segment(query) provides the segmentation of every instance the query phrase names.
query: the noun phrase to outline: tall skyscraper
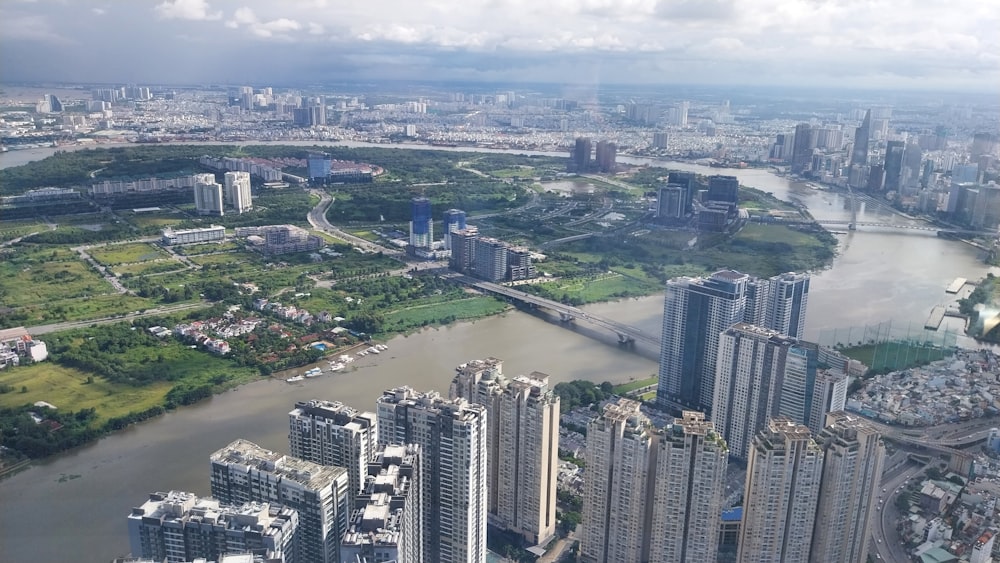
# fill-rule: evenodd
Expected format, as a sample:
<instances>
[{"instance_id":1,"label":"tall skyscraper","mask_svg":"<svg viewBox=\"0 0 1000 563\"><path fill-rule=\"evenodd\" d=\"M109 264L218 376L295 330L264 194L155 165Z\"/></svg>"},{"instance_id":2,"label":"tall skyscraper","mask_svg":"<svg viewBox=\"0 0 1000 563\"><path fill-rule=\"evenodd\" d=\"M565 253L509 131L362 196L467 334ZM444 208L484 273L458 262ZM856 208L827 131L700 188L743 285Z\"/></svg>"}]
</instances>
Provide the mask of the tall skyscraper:
<instances>
[{"instance_id":1,"label":"tall skyscraper","mask_svg":"<svg viewBox=\"0 0 1000 563\"><path fill-rule=\"evenodd\" d=\"M745 274L729 270L715 272L710 278L676 278L668 282L665 295L657 394L657 400L661 405L675 410L679 407L709 412L712 406L719 334L744 318L747 286L750 278Z\"/></svg>"},{"instance_id":2,"label":"tall skyscraper","mask_svg":"<svg viewBox=\"0 0 1000 563\"><path fill-rule=\"evenodd\" d=\"M579 173L585 173L589 171L590 167L592 144L591 139L582 137L576 139L572 156L572 160L573 170Z\"/></svg>"},{"instance_id":3,"label":"tall skyscraper","mask_svg":"<svg viewBox=\"0 0 1000 563\"><path fill-rule=\"evenodd\" d=\"M777 414L809 427L814 434L818 434L825 427L827 413L844 410L849 381L845 372L837 367L820 367L818 357L818 345L800 341L789 348L781 381L777 409Z\"/></svg>"},{"instance_id":4,"label":"tall skyscraper","mask_svg":"<svg viewBox=\"0 0 1000 563\"><path fill-rule=\"evenodd\" d=\"M753 439L777 410L781 389L781 381L789 349L796 341L775 331L740 322L725 330L719 337L712 414L713 422L729 444L730 454L737 459L746 460Z\"/></svg>"},{"instance_id":5,"label":"tall skyscraper","mask_svg":"<svg viewBox=\"0 0 1000 563\"><path fill-rule=\"evenodd\" d=\"M411 444L406 446L382 446L374 453L373 460L368 463L362 492L355 500L348 530L341 543L341 561L358 562L373 562L391 561L395 563L421 563L420 551L423 544L422 533L421 481L422 477L419 446Z\"/></svg>"},{"instance_id":6,"label":"tall skyscraper","mask_svg":"<svg viewBox=\"0 0 1000 563\"><path fill-rule=\"evenodd\" d=\"M250 176L249 172L233 171L225 172L224 178L225 194L226 203L238 214L241 214L252 209L252 198Z\"/></svg>"},{"instance_id":7,"label":"tall skyscraper","mask_svg":"<svg viewBox=\"0 0 1000 563\"><path fill-rule=\"evenodd\" d=\"M717 557L720 520L725 494L725 481L728 458L728 447L712 423L704 420L704 414L686 410L672 425L665 428L658 445L652 503L650 563L714 563Z\"/></svg>"},{"instance_id":8,"label":"tall skyscraper","mask_svg":"<svg viewBox=\"0 0 1000 563\"><path fill-rule=\"evenodd\" d=\"M128 518L129 539L132 556L142 559L180 563L196 560L219 560L226 554L254 553L272 561L294 561L296 533L298 529L299 515L295 510L285 507L272 507L267 503L252 502L238 506L227 506L212 498L201 498L192 493L176 491L150 494L149 499L141 506L133 509Z\"/></svg>"},{"instance_id":9,"label":"tall skyscraper","mask_svg":"<svg viewBox=\"0 0 1000 563\"><path fill-rule=\"evenodd\" d=\"M556 491L558 471L559 398L549 388L547 375L537 372L508 380L502 373L502 361L493 358L475 360L459 366L450 390L452 399L459 397L486 407L488 460L489 519L495 526L520 534L528 545L545 544L555 533Z\"/></svg>"},{"instance_id":10,"label":"tall skyscraper","mask_svg":"<svg viewBox=\"0 0 1000 563\"><path fill-rule=\"evenodd\" d=\"M433 221L431 213L431 205L430 200L424 197L417 197L412 199L411 204L412 219L410 223L410 245L416 248L428 249L432 246L433 240Z\"/></svg>"},{"instance_id":11,"label":"tall skyscraper","mask_svg":"<svg viewBox=\"0 0 1000 563\"><path fill-rule=\"evenodd\" d=\"M475 244L478 238L478 231L476 227L472 226L468 226L467 228L449 233L448 238L451 242L451 255L449 259L449 268L464 273L471 273L475 260Z\"/></svg>"},{"instance_id":12,"label":"tall skyscraper","mask_svg":"<svg viewBox=\"0 0 1000 563\"><path fill-rule=\"evenodd\" d=\"M664 220L679 219L685 217L685 212L683 207L685 196L685 187L678 185L668 184L658 189L657 194L657 200L656 217Z\"/></svg>"},{"instance_id":13,"label":"tall skyscraper","mask_svg":"<svg viewBox=\"0 0 1000 563\"><path fill-rule=\"evenodd\" d=\"M254 105L254 95L253 88L249 86L240 87L239 102L240 109L247 111L252 110Z\"/></svg>"},{"instance_id":14,"label":"tall skyscraper","mask_svg":"<svg viewBox=\"0 0 1000 563\"><path fill-rule=\"evenodd\" d=\"M377 410L380 444L417 444L424 457L422 487L424 542L420 561L447 563L485 563L487 512L487 468L486 411L484 406L469 403L463 399L447 400L434 392L420 394L407 386L386 391L377 401Z\"/></svg>"},{"instance_id":15,"label":"tall skyscraper","mask_svg":"<svg viewBox=\"0 0 1000 563\"><path fill-rule=\"evenodd\" d=\"M211 494L224 504L243 504L249 502L267 502L280 504L299 512L299 560L321 563L340 563L340 541L347 529L347 519L349 515L349 479L347 471L342 467L324 466L267 450L245 440L237 440L211 455Z\"/></svg>"},{"instance_id":16,"label":"tall skyscraper","mask_svg":"<svg viewBox=\"0 0 1000 563\"><path fill-rule=\"evenodd\" d=\"M216 182L207 182L199 181L195 184L194 191L196 210L199 215L224 216L224 203L223 186Z\"/></svg>"},{"instance_id":17,"label":"tall skyscraper","mask_svg":"<svg viewBox=\"0 0 1000 563\"><path fill-rule=\"evenodd\" d=\"M715 175L709 177L708 191L706 196L709 201L722 201L734 203L738 203L738 196L739 182L737 178L733 176L727 176Z\"/></svg>"},{"instance_id":18,"label":"tall skyscraper","mask_svg":"<svg viewBox=\"0 0 1000 563\"><path fill-rule=\"evenodd\" d=\"M599 141L596 146L595 157L597 169L601 172L607 173L614 172L616 164L617 145L613 142L607 141Z\"/></svg>"},{"instance_id":19,"label":"tall skyscraper","mask_svg":"<svg viewBox=\"0 0 1000 563\"><path fill-rule=\"evenodd\" d=\"M310 181L320 181L325 182L328 178L330 174L332 164L332 160L329 154L323 153L309 153L307 156L307 170Z\"/></svg>"},{"instance_id":20,"label":"tall skyscraper","mask_svg":"<svg viewBox=\"0 0 1000 563\"><path fill-rule=\"evenodd\" d=\"M351 496L358 494L364 485L364 478L378 443L377 416L372 412L362 412L338 402L311 400L296 403L295 408L289 412L289 441L291 454L301 459L322 465L336 466L346 468L348 472Z\"/></svg>"},{"instance_id":21,"label":"tall skyscraper","mask_svg":"<svg viewBox=\"0 0 1000 563\"><path fill-rule=\"evenodd\" d=\"M678 185L684 187L684 197L682 203L683 214L691 212L693 202L698 197L698 185L695 173L671 171L668 175L668 185Z\"/></svg>"},{"instance_id":22,"label":"tall skyscraper","mask_svg":"<svg viewBox=\"0 0 1000 563\"><path fill-rule=\"evenodd\" d=\"M450 209L445 212L443 224L445 249L451 250L452 246L451 233L467 228L465 211L457 209Z\"/></svg>"},{"instance_id":23,"label":"tall skyscraper","mask_svg":"<svg viewBox=\"0 0 1000 563\"><path fill-rule=\"evenodd\" d=\"M888 191L898 191L901 186L901 180L903 161L905 146L903 141L888 141L886 145L885 160L884 166L885 172L884 190Z\"/></svg>"},{"instance_id":24,"label":"tall skyscraper","mask_svg":"<svg viewBox=\"0 0 1000 563\"><path fill-rule=\"evenodd\" d=\"M795 174L802 174L809 171L811 166L813 149L816 147L816 132L809 123L799 123L795 129L791 165L791 171Z\"/></svg>"},{"instance_id":25,"label":"tall skyscraper","mask_svg":"<svg viewBox=\"0 0 1000 563\"><path fill-rule=\"evenodd\" d=\"M750 282L747 293L747 308L744 318L746 322L777 331L782 334L800 339L804 337L806 314L810 282L810 275L791 272L764 279L755 279Z\"/></svg>"},{"instance_id":26,"label":"tall skyscraper","mask_svg":"<svg viewBox=\"0 0 1000 563\"><path fill-rule=\"evenodd\" d=\"M871 109L866 111L865 116L861 124L855 131L854 141L850 165L864 166L868 164L868 149L871 125Z\"/></svg>"},{"instance_id":27,"label":"tall skyscraper","mask_svg":"<svg viewBox=\"0 0 1000 563\"><path fill-rule=\"evenodd\" d=\"M826 428L818 434L816 440L826 452L816 518L812 539L811 563L849 563L867 561L874 506L881 478L885 451L880 435L865 419L840 411L828 414Z\"/></svg>"},{"instance_id":28,"label":"tall skyscraper","mask_svg":"<svg viewBox=\"0 0 1000 563\"><path fill-rule=\"evenodd\" d=\"M744 496L743 518L737 559L739 563L809 563L813 529L823 469L824 452L813 439L808 428L778 416L768 422L768 426L755 437L748 460Z\"/></svg>"}]
</instances>

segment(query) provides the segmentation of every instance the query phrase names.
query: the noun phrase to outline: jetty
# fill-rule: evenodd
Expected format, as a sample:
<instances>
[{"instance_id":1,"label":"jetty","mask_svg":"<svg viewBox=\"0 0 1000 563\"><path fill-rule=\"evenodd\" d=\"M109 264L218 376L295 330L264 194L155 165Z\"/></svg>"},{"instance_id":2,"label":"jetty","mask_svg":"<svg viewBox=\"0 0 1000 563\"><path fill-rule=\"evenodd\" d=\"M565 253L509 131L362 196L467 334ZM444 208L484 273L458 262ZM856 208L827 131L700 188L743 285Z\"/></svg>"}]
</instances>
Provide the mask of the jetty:
<instances>
[{"instance_id":1,"label":"jetty","mask_svg":"<svg viewBox=\"0 0 1000 563\"><path fill-rule=\"evenodd\" d=\"M967 282L967 278L958 277L950 284L946 290L946 293L957 294Z\"/></svg>"},{"instance_id":2,"label":"jetty","mask_svg":"<svg viewBox=\"0 0 1000 563\"><path fill-rule=\"evenodd\" d=\"M930 315L925 323L924 328L930 330L937 330L942 322L945 315L945 308L942 306L935 306L931 311Z\"/></svg>"}]
</instances>

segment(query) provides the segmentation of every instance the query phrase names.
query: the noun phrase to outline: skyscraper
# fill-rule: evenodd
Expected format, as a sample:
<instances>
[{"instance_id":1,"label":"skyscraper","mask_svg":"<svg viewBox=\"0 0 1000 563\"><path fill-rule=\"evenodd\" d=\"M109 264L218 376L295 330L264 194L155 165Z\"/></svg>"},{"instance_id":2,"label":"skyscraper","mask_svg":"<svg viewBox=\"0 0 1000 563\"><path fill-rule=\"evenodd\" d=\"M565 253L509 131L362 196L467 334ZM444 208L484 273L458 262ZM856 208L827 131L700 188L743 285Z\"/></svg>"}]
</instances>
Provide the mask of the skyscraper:
<instances>
[{"instance_id":1,"label":"skyscraper","mask_svg":"<svg viewBox=\"0 0 1000 563\"><path fill-rule=\"evenodd\" d=\"M728 447L712 423L704 420L704 414L686 410L672 425L665 428L658 444L652 504L650 563L714 563L717 556L720 520L724 500Z\"/></svg>"},{"instance_id":2,"label":"skyscraper","mask_svg":"<svg viewBox=\"0 0 1000 563\"><path fill-rule=\"evenodd\" d=\"M668 175L668 185L678 185L684 187L684 197L682 203L683 214L687 214L691 211L693 202L697 198L698 192L698 186L695 173L671 171Z\"/></svg>"},{"instance_id":3,"label":"skyscraper","mask_svg":"<svg viewBox=\"0 0 1000 563\"><path fill-rule=\"evenodd\" d=\"M559 398L549 388L547 375L537 372L508 380L502 373L502 361L493 358L475 360L459 366L450 390L452 399L460 397L486 407L487 423L489 514L491 522L498 527L521 534L528 545L545 544L555 534L556 490L558 471Z\"/></svg>"},{"instance_id":4,"label":"skyscraper","mask_svg":"<svg viewBox=\"0 0 1000 563\"><path fill-rule=\"evenodd\" d=\"M596 146L596 153L595 155L596 165L599 171L606 173L614 172L616 164L616 157L617 147L614 142L606 141L599 141Z\"/></svg>"},{"instance_id":5,"label":"skyscraper","mask_svg":"<svg viewBox=\"0 0 1000 563\"><path fill-rule=\"evenodd\" d=\"M802 174L809 171L811 166L813 149L816 147L816 132L809 123L799 123L795 129L791 165L791 171L795 174Z\"/></svg>"},{"instance_id":6,"label":"skyscraper","mask_svg":"<svg viewBox=\"0 0 1000 563\"><path fill-rule=\"evenodd\" d=\"M737 178L733 176L727 176L715 175L709 177L708 191L706 196L709 201L722 201L734 203L738 203L738 196L739 182Z\"/></svg>"},{"instance_id":7,"label":"skyscraper","mask_svg":"<svg viewBox=\"0 0 1000 563\"><path fill-rule=\"evenodd\" d=\"M828 414L826 428L818 434L816 440L826 452L816 518L812 539L811 563L850 563L867 560L874 506L881 478L885 451L880 435L865 419L840 411Z\"/></svg>"},{"instance_id":8,"label":"skyscraper","mask_svg":"<svg viewBox=\"0 0 1000 563\"><path fill-rule=\"evenodd\" d=\"M754 279L748 284L746 313L744 318L746 322L777 331L781 334L801 339L804 335L810 280L810 275L791 272L764 279Z\"/></svg>"},{"instance_id":9,"label":"skyscraper","mask_svg":"<svg viewBox=\"0 0 1000 563\"><path fill-rule=\"evenodd\" d=\"M339 563L340 540L346 531L349 511L349 480L347 471L342 467L324 466L267 450L245 440L237 440L211 455L211 494L224 504L241 504L249 502L266 502L282 504L299 512L299 560L321 563Z\"/></svg>"},{"instance_id":10,"label":"skyscraper","mask_svg":"<svg viewBox=\"0 0 1000 563\"><path fill-rule=\"evenodd\" d=\"M739 563L809 563L813 529L823 469L824 450L813 440L808 428L778 416L768 422L768 426L755 437L749 454L744 492L743 518L737 559Z\"/></svg>"},{"instance_id":11,"label":"skyscraper","mask_svg":"<svg viewBox=\"0 0 1000 563\"><path fill-rule=\"evenodd\" d=\"M848 377L844 371L835 367L819 368L818 349L817 344L799 341L789 348L781 381L777 410L777 414L809 427L814 434L818 434L825 426L827 413L844 410L848 386Z\"/></svg>"},{"instance_id":12,"label":"skyscraper","mask_svg":"<svg viewBox=\"0 0 1000 563\"><path fill-rule=\"evenodd\" d=\"M657 394L657 400L661 405L676 410L680 407L709 412L712 406L719 334L734 324L743 320L746 306L746 294L749 276L732 270L715 272L710 278L676 278L667 283L665 295Z\"/></svg>"},{"instance_id":13,"label":"skyscraper","mask_svg":"<svg viewBox=\"0 0 1000 563\"><path fill-rule=\"evenodd\" d=\"M851 165L864 166L868 164L868 149L871 125L871 109L867 110L864 118L860 126L855 131L854 141L850 163Z\"/></svg>"},{"instance_id":14,"label":"skyscraper","mask_svg":"<svg viewBox=\"0 0 1000 563\"><path fill-rule=\"evenodd\" d=\"M241 214L252 209L252 198L250 176L249 172L233 171L225 172L224 178L225 194L226 203L238 214Z\"/></svg>"},{"instance_id":15,"label":"skyscraper","mask_svg":"<svg viewBox=\"0 0 1000 563\"><path fill-rule=\"evenodd\" d=\"M901 186L901 178L905 146L903 141L888 141L886 145L885 160L884 166L885 176L884 189L887 191L898 191Z\"/></svg>"},{"instance_id":16,"label":"skyscraper","mask_svg":"<svg viewBox=\"0 0 1000 563\"><path fill-rule=\"evenodd\" d=\"M471 273L475 260L475 244L478 238L478 231L476 227L472 226L468 226L467 228L450 233L447 237L451 242L451 255L449 259L449 268L465 274Z\"/></svg>"},{"instance_id":17,"label":"skyscraper","mask_svg":"<svg viewBox=\"0 0 1000 563\"><path fill-rule=\"evenodd\" d=\"M387 391L376 401L380 444L418 444L423 457L422 502L424 543L420 558L421 562L460 563L485 563L487 512L487 466L486 411L484 406L469 403L463 399L447 400L435 392L419 393L408 387L400 387Z\"/></svg>"},{"instance_id":18,"label":"skyscraper","mask_svg":"<svg viewBox=\"0 0 1000 563\"><path fill-rule=\"evenodd\" d=\"M325 182L330 175L332 160L329 154L323 153L309 153L307 156L307 169L310 182L319 180Z\"/></svg>"},{"instance_id":19,"label":"skyscraper","mask_svg":"<svg viewBox=\"0 0 1000 563\"><path fill-rule=\"evenodd\" d=\"M378 441L377 416L372 412L362 412L338 402L313 400L297 402L294 409L289 412L289 440L291 454L301 459L322 465L328 465L347 468L351 495L356 495L363 487L368 464L373 457Z\"/></svg>"},{"instance_id":20,"label":"skyscraper","mask_svg":"<svg viewBox=\"0 0 1000 563\"><path fill-rule=\"evenodd\" d=\"M670 184L660 187L657 191L657 200L656 217L665 220L683 218L685 214L683 206L685 195L685 188L682 186Z\"/></svg>"},{"instance_id":21,"label":"skyscraper","mask_svg":"<svg viewBox=\"0 0 1000 563\"><path fill-rule=\"evenodd\" d=\"M451 250L452 246L451 233L466 229L466 214L463 210L455 209L449 209L444 214L444 218L443 225L445 249Z\"/></svg>"},{"instance_id":22,"label":"skyscraper","mask_svg":"<svg viewBox=\"0 0 1000 563\"><path fill-rule=\"evenodd\" d=\"M579 173L587 173L590 169L590 164L592 144L591 139L581 137L576 139L572 156L573 170Z\"/></svg>"},{"instance_id":23,"label":"skyscraper","mask_svg":"<svg viewBox=\"0 0 1000 563\"><path fill-rule=\"evenodd\" d=\"M411 202L412 219L410 223L410 245L416 248L428 249L432 246L433 240L433 221L431 213L431 205L430 200L424 197L414 197Z\"/></svg>"},{"instance_id":24,"label":"skyscraper","mask_svg":"<svg viewBox=\"0 0 1000 563\"><path fill-rule=\"evenodd\" d=\"M224 203L223 186L216 182L207 182L199 181L195 183L194 191L196 210L199 215L203 215L224 216Z\"/></svg>"},{"instance_id":25,"label":"skyscraper","mask_svg":"<svg viewBox=\"0 0 1000 563\"><path fill-rule=\"evenodd\" d=\"M719 337L712 417L718 431L725 437L733 457L745 460L753 439L777 410L781 389L781 380L789 349L796 341L774 331L743 323L739 323L725 330Z\"/></svg>"}]
</instances>

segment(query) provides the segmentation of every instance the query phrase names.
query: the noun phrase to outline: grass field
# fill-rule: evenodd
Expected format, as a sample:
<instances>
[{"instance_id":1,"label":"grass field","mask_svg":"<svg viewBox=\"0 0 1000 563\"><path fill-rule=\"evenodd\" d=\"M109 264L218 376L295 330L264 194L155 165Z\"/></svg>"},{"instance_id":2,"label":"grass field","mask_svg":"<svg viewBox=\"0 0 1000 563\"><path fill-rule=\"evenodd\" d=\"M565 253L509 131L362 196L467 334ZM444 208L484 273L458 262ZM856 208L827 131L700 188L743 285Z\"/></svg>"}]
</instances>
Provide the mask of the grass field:
<instances>
[{"instance_id":1,"label":"grass field","mask_svg":"<svg viewBox=\"0 0 1000 563\"><path fill-rule=\"evenodd\" d=\"M225 264L235 267L238 265L251 265L256 266L262 263L260 255L251 252L233 251L219 254L213 254L199 255L190 257L191 261L202 266L213 264Z\"/></svg>"},{"instance_id":2,"label":"grass field","mask_svg":"<svg viewBox=\"0 0 1000 563\"><path fill-rule=\"evenodd\" d=\"M842 353L853 359L860 361L871 369L877 371L894 371L922 365L951 356L953 352L950 348L943 348L903 342L887 342L878 344L849 347L840 349Z\"/></svg>"},{"instance_id":3,"label":"grass field","mask_svg":"<svg viewBox=\"0 0 1000 563\"><path fill-rule=\"evenodd\" d=\"M6 220L0 221L0 242L8 241L37 232L43 232L48 230L48 226L45 224L33 219L26 220ZM1 217L3 212L0 212Z\"/></svg>"},{"instance_id":4,"label":"grass field","mask_svg":"<svg viewBox=\"0 0 1000 563\"><path fill-rule=\"evenodd\" d=\"M20 306L52 303L60 300L71 299L110 293L113 289L108 283L89 267L78 259L35 261L28 263L5 259L0 264L0 285L7 294L16 299L10 302Z\"/></svg>"},{"instance_id":5,"label":"grass field","mask_svg":"<svg viewBox=\"0 0 1000 563\"><path fill-rule=\"evenodd\" d=\"M491 297L479 296L464 299L413 305L409 307L389 312L384 315L384 331L407 331L424 326L445 324L459 320L473 319L497 314L506 310L509 306L505 303Z\"/></svg>"},{"instance_id":6,"label":"grass field","mask_svg":"<svg viewBox=\"0 0 1000 563\"><path fill-rule=\"evenodd\" d=\"M658 376L652 376L652 377L645 379L633 381L624 384L618 385L613 388L615 394L622 395L641 388L656 384L658 380Z\"/></svg>"},{"instance_id":7,"label":"grass field","mask_svg":"<svg viewBox=\"0 0 1000 563\"><path fill-rule=\"evenodd\" d=\"M186 217L178 212L171 214L138 214L129 216L127 219L130 223L142 229L147 228L162 228L175 226L185 221Z\"/></svg>"},{"instance_id":8,"label":"grass field","mask_svg":"<svg viewBox=\"0 0 1000 563\"><path fill-rule=\"evenodd\" d=\"M609 274L604 273L586 277L577 277L540 284L560 300L565 301L577 299L584 303L588 303L624 297L646 295L658 290L659 286L653 283L614 272Z\"/></svg>"},{"instance_id":9,"label":"grass field","mask_svg":"<svg viewBox=\"0 0 1000 563\"><path fill-rule=\"evenodd\" d=\"M510 168L495 170L488 172L489 175L499 178L533 178L539 176L539 174L534 167L520 167L516 168Z\"/></svg>"},{"instance_id":10,"label":"grass field","mask_svg":"<svg viewBox=\"0 0 1000 563\"><path fill-rule=\"evenodd\" d=\"M172 259L167 259L150 262L114 266L112 269L116 276L121 276L127 274L138 276L143 276L151 274L157 274L169 272L181 271L187 269L186 265Z\"/></svg>"},{"instance_id":11,"label":"grass field","mask_svg":"<svg viewBox=\"0 0 1000 563\"><path fill-rule=\"evenodd\" d=\"M110 265L129 264L154 260L169 257L167 252L153 245L146 243L131 243L127 244L114 244L90 249L88 253L101 264Z\"/></svg>"},{"instance_id":12,"label":"grass field","mask_svg":"<svg viewBox=\"0 0 1000 563\"><path fill-rule=\"evenodd\" d=\"M187 256L196 256L196 255L231 251L242 249L242 244L232 241L226 241L224 242L218 242L199 244L181 245L173 248L174 252Z\"/></svg>"}]
</instances>

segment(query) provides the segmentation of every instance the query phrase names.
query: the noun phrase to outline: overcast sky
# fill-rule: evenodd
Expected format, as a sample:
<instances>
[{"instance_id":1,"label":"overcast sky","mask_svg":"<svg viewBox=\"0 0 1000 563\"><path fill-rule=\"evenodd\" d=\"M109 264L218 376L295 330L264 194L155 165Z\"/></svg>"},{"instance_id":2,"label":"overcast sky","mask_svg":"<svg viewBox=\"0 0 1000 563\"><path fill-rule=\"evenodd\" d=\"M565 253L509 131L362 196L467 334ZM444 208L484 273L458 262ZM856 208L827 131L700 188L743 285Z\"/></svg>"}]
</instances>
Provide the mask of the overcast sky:
<instances>
[{"instance_id":1,"label":"overcast sky","mask_svg":"<svg viewBox=\"0 0 1000 563\"><path fill-rule=\"evenodd\" d=\"M659 84L793 85L825 87L1000 91L1000 9L996 0L273 0L0 0L0 81L33 81L175 83L285 84L392 79L601 84Z\"/></svg>"}]
</instances>

